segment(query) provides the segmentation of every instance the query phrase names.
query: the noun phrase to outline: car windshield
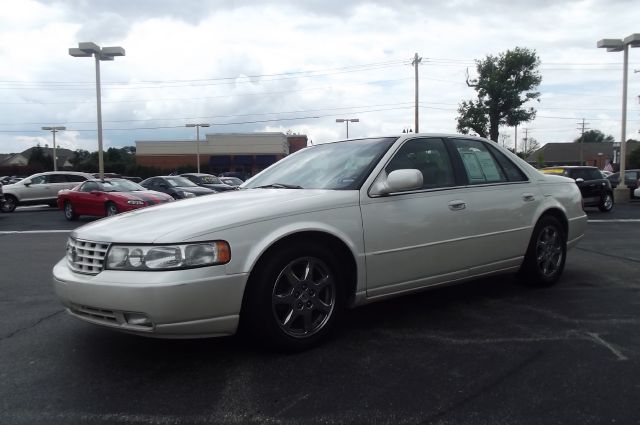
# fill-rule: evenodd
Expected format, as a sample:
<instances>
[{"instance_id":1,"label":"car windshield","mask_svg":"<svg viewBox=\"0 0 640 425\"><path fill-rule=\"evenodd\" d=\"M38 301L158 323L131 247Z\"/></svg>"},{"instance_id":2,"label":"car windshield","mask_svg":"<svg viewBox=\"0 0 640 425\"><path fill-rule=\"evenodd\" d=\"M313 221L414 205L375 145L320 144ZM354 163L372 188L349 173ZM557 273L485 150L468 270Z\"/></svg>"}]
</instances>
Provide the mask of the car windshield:
<instances>
[{"instance_id":1,"label":"car windshield","mask_svg":"<svg viewBox=\"0 0 640 425\"><path fill-rule=\"evenodd\" d=\"M147 189L133 182L126 180L108 180L99 183L100 189L106 192L122 192L143 191Z\"/></svg>"},{"instance_id":2,"label":"car windshield","mask_svg":"<svg viewBox=\"0 0 640 425\"><path fill-rule=\"evenodd\" d=\"M302 150L278 162L243 185L242 188L266 188L270 187L281 188L326 189L344 190L358 189L377 162L397 138L370 138L316 145Z\"/></svg>"},{"instance_id":3,"label":"car windshield","mask_svg":"<svg viewBox=\"0 0 640 425\"><path fill-rule=\"evenodd\" d=\"M222 183L220 179L219 178L212 175L208 175L206 176L200 176L201 183L206 184L220 184Z\"/></svg>"},{"instance_id":4,"label":"car windshield","mask_svg":"<svg viewBox=\"0 0 640 425\"><path fill-rule=\"evenodd\" d=\"M171 187L197 187L198 185L183 177L168 177L164 179Z\"/></svg>"}]
</instances>

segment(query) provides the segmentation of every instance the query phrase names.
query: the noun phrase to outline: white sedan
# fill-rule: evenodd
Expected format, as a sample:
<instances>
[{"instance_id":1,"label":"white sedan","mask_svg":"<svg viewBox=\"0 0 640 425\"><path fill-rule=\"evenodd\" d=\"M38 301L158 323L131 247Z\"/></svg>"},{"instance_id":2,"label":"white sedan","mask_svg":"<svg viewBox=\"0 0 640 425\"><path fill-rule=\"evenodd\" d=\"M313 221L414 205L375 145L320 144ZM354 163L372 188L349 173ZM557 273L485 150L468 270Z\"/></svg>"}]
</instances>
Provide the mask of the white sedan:
<instances>
[{"instance_id":1,"label":"white sedan","mask_svg":"<svg viewBox=\"0 0 640 425\"><path fill-rule=\"evenodd\" d=\"M142 209L94 222L74 230L67 242L66 256L52 269L55 292L72 316L92 323L142 335L162 337L203 337L235 334L239 326L270 345L291 350L308 348L320 342L336 326L344 309L424 289L499 273L520 272L522 278L536 285L552 285L562 276L567 251L583 237L587 221L576 182L565 177L544 175L493 142L468 136L433 134L410 134L397 137L370 138L315 145L290 155L243 184L240 190Z\"/></svg>"}]
</instances>

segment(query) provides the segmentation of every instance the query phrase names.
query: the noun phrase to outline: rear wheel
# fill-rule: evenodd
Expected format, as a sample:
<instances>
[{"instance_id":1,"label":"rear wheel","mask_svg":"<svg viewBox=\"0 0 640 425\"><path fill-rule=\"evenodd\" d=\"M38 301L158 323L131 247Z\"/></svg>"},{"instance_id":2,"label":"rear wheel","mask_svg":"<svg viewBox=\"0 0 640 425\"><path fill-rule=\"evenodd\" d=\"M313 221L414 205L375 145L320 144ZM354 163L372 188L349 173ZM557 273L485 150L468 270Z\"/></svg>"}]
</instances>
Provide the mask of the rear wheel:
<instances>
[{"instance_id":1,"label":"rear wheel","mask_svg":"<svg viewBox=\"0 0 640 425\"><path fill-rule=\"evenodd\" d=\"M609 212L613 209L614 203L613 194L608 192L603 196L601 203L598 207L600 211L605 212Z\"/></svg>"},{"instance_id":2,"label":"rear wheel","mask_svg":"<svg viewBox=\"0 0 640 425\"><path fill-rule=\"evenodd\" d=\"M339 263L331 253L322 247L308 246L296 244L271 253L260 263L252 273L248 284L246 298L241 317L243 324L252 335L271 347L287 351L296 351L310 348L320 343L329 333L341 315L344 305L344 293L343 274Z\"/></svg>"},{"instance_id":3,"label":"rear wheel","mask_svg":"<svg viewBox=\"0 0 640 425\"><path fill-rule=\"evenodd\" d=\"M527 280L528 283L535 286L548 286L552 285L558 281L563 271L566 259L566 236L563 228L559 221L554 217L550 216L543 216L536 225L533 232L523 264L520 271L520 275Z\"/></svg>"},{"instance_id":4,"label":"rear wheel","mask_svg":"<svg viewBox=\"0 0 640 425\"><path fill-rule=\"evenodd\" d=\"M65 218L69 221L73 221L78 219L78 215L75 213L75 209L70 201L65 201L64 206L64 212Z\"/></svg>"},{"instance_id":5,"label":"rear wheel","mask_svg":"<svg viewBox=\"0 0 640 425\"><path fill-rule=\"evenodd\" d=\"M18 202L16 198L14 196L10 195L5 195L5 199L2 203L0 207L1 207L2 212L12 212L16 209Z\"/></svg>"},{"instance_id":6,"label":"rear wheel","mask_svg":"<svg viewBox=\"0 0 640 425\"><path fill-rule=\"evenodd\" d=\"M112 216L117 215L119 211L118 210L116 205L112 202L108 202L106 205L106 216Z\"/></svg>"}]
</instances>

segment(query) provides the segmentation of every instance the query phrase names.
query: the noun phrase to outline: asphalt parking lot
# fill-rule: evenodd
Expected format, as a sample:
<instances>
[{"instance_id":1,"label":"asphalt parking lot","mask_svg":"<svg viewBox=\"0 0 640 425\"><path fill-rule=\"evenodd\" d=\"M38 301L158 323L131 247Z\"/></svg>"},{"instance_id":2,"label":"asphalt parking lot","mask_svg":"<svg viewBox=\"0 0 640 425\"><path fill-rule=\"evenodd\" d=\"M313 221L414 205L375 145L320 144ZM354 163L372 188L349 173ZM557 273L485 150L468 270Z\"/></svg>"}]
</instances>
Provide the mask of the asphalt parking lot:
<instances>
[{"instance_id":1,"label":"asphalt parking lot","mask_svg":"<svg viewBox=\"0 0 640 425\"><path fill-rule=\"evenodd\" d=\"M514 276L486 279L420 293L352 310L336 336L318 349L293 355L263 352L235 337L200 340L155 340L122 334L88 325L67 316L54 296L50 281L51 266L63 255L68 231L91 219L69 224L60 211L43 207L19 209L14 214L0 214L0 424L195 424L214 423L335 424L339 423L398 424L640 424L640 201L618 206L609 214L590 209L587 237L569 254L564 275L557 287L533 290L519 283Z\"/></svg>"}]
</instances>

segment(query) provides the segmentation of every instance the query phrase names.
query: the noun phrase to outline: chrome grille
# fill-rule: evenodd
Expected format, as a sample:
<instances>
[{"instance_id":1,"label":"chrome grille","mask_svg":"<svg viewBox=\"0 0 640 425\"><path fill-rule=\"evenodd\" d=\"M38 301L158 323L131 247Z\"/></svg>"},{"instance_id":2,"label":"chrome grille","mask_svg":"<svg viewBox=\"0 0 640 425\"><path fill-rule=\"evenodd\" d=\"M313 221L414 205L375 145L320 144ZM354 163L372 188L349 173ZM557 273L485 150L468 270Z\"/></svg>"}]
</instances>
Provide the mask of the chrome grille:
<instances>
[{"instance_id":1,"label":"chrome grille","mask_svg":"<svg viewBox=\"0 0 640 425\"><path fill-rule=\"evenodd\" d=\"M103 270L105 257L110 244L97 242L78 240L70 237L67 242L67 246L66 250L67 262L70 268L75 272L87 274L98 274Z\"/></svg>"}]
</instances>

